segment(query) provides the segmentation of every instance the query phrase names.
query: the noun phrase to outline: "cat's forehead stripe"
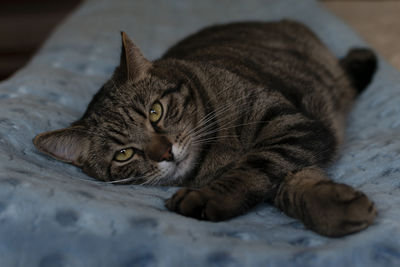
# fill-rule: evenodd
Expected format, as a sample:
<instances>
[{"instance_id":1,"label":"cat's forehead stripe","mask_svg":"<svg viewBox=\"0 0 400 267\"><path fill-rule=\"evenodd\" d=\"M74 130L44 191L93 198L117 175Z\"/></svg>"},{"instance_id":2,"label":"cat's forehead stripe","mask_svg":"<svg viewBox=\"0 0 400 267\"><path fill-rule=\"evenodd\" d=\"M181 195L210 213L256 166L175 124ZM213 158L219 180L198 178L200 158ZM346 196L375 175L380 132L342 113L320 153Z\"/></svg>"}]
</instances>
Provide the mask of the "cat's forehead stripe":
<instances>
[{"instance_id":1,"label":"cat's forehead stripe","mask_svg":"<svg viewBox=\"0 0 400 267\"><path fill-rule=\"evenodd\" d=\"M133 106L131 107L133 111L134 111L143 118L146 119L147 117L145 113L140 109L135 106ZM126 112L126 113L130 119L134 121L132 117L129 116L129 112Z\"/></svg>"},{"instance_id":2,"label":"cat's forehead stripe","mask_svg":"<svg viewBox=\"0 0 400 267\"><path fill-rule=\"evenodd\" d=\"M167 95L180 92L183 84L182 80L181 82L179 82L177 86L170 88L169 88L162 93L161 98L165 97Z\"/></svg>"}]
</instances>

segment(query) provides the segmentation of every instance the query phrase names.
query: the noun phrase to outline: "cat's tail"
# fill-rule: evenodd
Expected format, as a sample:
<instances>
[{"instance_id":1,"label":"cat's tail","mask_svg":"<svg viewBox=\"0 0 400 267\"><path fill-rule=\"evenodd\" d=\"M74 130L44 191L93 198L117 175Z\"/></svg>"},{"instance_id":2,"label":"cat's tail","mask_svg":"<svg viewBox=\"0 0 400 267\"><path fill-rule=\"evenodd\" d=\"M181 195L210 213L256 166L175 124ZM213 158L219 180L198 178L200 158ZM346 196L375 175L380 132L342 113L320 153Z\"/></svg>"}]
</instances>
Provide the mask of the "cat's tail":
<instances>
[{"instance_id":1,"label":"cat's tail","mask_svg":"<svg viewBox=\"0 0 400 267\"><path fill-rule=\"evenodd\" d=\"M375 72L377 68L377 59L375 53L371 49L363 48L354 48L349 51L345 57L340 60L340 63L342 67L348 75L352 83L356 90L360 93L364 90L371 81Z\"/></svg>"}]
</instances>

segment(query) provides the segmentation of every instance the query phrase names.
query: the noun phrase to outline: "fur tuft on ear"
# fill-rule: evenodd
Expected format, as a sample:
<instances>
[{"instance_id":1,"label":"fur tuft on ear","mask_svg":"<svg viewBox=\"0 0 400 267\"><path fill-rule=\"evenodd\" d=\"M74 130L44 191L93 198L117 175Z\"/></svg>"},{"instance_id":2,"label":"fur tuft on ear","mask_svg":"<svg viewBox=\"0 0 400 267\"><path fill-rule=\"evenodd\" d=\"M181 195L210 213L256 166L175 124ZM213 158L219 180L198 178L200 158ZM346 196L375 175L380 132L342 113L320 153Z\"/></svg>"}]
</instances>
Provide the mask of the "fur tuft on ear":
<instances>
[{"instance_id":1,"label":"fur tuft on ear","mask_svg":"<svg viewBox=\"0 0 400 267\"><path fill-rule=\"evenodd\" d=\"M38 135L32 140L37 149L44 153L49 155L59 160L66 162L71 163L77 166L82 166L84 157L89 146L89 141L87 138L83 128L78 126L73 126L68 128L47 132L45 132Z\"/></svg>"},{"instance_id":2,"label":"fur tuft on ear","mask_svg":"<svg viewBox=\"0 0 400 267\"><path fill-rule=\"evenodd\" d=\"M142 78L149 68L151 67L152 63L145 58L140 50L128 36L125 32L121 31L122 43L122 48L120 65L117 71L124 76L124 78L132 81L136 81Z\"/></svg>"}]
</instances>

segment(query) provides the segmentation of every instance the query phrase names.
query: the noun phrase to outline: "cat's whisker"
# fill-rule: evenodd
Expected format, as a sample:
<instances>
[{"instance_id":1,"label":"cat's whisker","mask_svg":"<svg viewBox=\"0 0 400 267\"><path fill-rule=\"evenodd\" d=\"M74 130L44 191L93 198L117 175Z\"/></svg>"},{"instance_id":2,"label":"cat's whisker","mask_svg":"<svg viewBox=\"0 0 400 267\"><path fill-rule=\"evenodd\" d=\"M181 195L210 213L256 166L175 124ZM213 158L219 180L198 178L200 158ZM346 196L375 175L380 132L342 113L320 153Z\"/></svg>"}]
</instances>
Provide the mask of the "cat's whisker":
<instances>
[{"instance_id":1,"label":"cat's whisker","mask_svg":"<svg viewBox=\"0 0 400 267\"><path fill-rule=\"evenodd\" d=\"M190 134L193 136L201 135L206 132L210 133L208 130L214 126L216 125L219 126L214 129L212 129L212 132L217 132L222 128L229 125L229 124L233 122L233 120L229 121L224 123L225 124L219 125L216 123L212 124L212 123L207 125L200 129ZM238 112L246 112L246 110L242 110L234 112L233 112L227 116L224 117L219 119L220 123L221 121L224 122L224 120L230 119L230 116L234 116L237 115Z\"/></svg>"},{"instance_id":2,"label":"cat's whisker","mask_svg":"<svg viewBox=\"0 0 400 267\"><path fill-rule=\"evenodd\" d=\"M220 136L208 138L196 140L197 141L192 142L192 144L199 144L203 143L207 141L213 141L222 139L231 138L236 138L239 136L235 135L228 135L224 136Z\"/></svg>"},{"instance_id":3,"label":"cat's whisker","mask_svg":"<svg viewBox=\"0 0 400 267\"><path fill-rule=\"evenodd\" d=\"M227 127L218 128L212 131L203 133L203 134L196 136L196 138L199 137L205 136L216 132L220 132L224 130L227 130L241 126L246 126L255 124L266 123L271 122L269 121L255 121L253 122L246 123L240 124L238 124Z\"/></svg>"},{"instance_id":4,"label":"cat's whisker","mask_svg":"<svg viewBox=\"0 0 400 267\"><path fill-rule=\"evenodd\" d=\"M201 119L197 122L198 126L191 130L194 130L199 127L206 124L209 121L219 116L224 113L228 110L233 106L237 108L238 108L235 104L238 102L243 100L247 98L249 96L244 96L236 100L228 105L222 105L222 106L207 114ZM241 104L245 104L247 103L243 103Z\"/></svg>"},{"instance_id":5,"label":"cat's whisker","mask_svg":"<svg viewBox=\"0 0 400 267\"><path fill-rule=\"evenodd\" d=\"M206 130L211 127L218 123L216 120L209 123L208 122L213 119L216 118L221 115L232 107L234 105L229 105L231 106L224 106L224 108L217 113L212 114L213 116L209 118L206 122L202 122L205 124L199 125L190 131L188 134L192 134L195 135L202 131ZM242 112L247 112L247 110L240 109L240 107L236 106L236 110L220 118L219 119L220 122L236 115L237 113ZM250 110L250 106L246 109ZM197 131L192 131L195 130Z\"/></svg>"},{"instance_id":6,"label":"cat's whisker","mask_svg":"<svg viewBox=\"0 0 400 267\"><path fill-rule=\"evenodd\" d=\"M92 179L82 179L83 181L91 183L98 185L104 185L104 183L108 183L107 182L100 180L94 179L94 178Z\"/></svg>"},{"instance_id":7,"label":"cat's whisker","mask_svg":"<svg viewBox=\"0 0 400 267\"><path fill-rule=\"evenodd\" d=\"M150 172L148 171L144 172L144 175L140 176L135 176L121 179L112 181L108 181L105 183L109 184L113 184L124 183L133 181L137 180L146 179L150 177L153 173L147 174Z\"/></svg>"},{"instance_id":8,"label":"cat's whisker","mask_svg":"<svg viewBox=\"0 0 400 267\"><path fill-rule=\"evenodd\" d=\"M216 116L215 113L209 113L206 115L196 123L197 125L186 134L192 134L190 133L194 132L201 127L207 125L209 121L210 121L217 117Z\"/></svg>"},{"instance_id":9,"label":"cat's whisker","mask_svg":"<svg viewBox=\"0 0 400 267\"><path fill-rule=\"evenodd\" d=\"M140 185L157 185L164 177L160 175L154 175L151 179L147 179L149 180L142 182L144 183L140 183Z\"/></svg>"},{"instance_id":10,"label":"cat's whisker","mask_svg":"<svg viewBox=\"0 0 400 267\"><path fill-rule=\"evenodd\" d=\"M224 125L215 129L211 131L207 131L203 133L196 135L197 136L192 136L193 140L192 144L203 144L206 142L201 142L201 141L205 140L200 137L207 136L216 132L220 132L224 130L227 130L241 126L244 126L258 124L263 123L267 123L270 121L255 121L253 122L232 125L228 127L224 127ZM213 138L217 141L219 137L224 137L222 136L218 136L214 137L211 137L207 139L212 140ZM232 135L234 136L228 136L231 137L239 137L236 135ZM230 122L229 122L225 124L225 126L229 125Z\"/></svg>"}]
</instances>

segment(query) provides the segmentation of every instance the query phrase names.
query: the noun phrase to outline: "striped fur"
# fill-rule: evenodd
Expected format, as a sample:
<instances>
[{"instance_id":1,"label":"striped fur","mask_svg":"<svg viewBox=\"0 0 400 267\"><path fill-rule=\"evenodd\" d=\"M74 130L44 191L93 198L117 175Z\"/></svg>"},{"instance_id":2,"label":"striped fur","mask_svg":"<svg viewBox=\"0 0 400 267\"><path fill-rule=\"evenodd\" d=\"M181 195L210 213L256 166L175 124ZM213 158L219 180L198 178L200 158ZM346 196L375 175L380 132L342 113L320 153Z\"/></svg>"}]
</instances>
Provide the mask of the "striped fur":
<instances>
[{"instance_id":1,"label":"striped fur","mask_svg":"<svg viewBox=\"0 0 400 267\"><path fill-rule=\"evenodd\" d=\"M374 206L364 194L344 185L335 183L326 178L323 170L334 158L342 139L345 116L356 96L370 81L376 67L375 55L367 49L354 49L341 61L335 58L310 30L301 24L287 20L273 23L252 22L213 26L190 36L168 50L162 58L153 62L148 62L131 40L123 32L123 47L120 64L113 76L94 97L83 117L67 129L41 134L33 142L43 152L81 167L86 173L101 180L120 183L152 184L185 186L165 202L167 208L183 215L206 220L219 221L240 215L262 201L270 201L289 215L302 220L307 227L323 235L340 236L361 230L371 224L376 213ZM156 124L149 121L149 111L155 102L162 104L164 114ZM125 148L132 148L135 156L123 163L113 160L114 154Z\"/></svg>"}]
</instances>

